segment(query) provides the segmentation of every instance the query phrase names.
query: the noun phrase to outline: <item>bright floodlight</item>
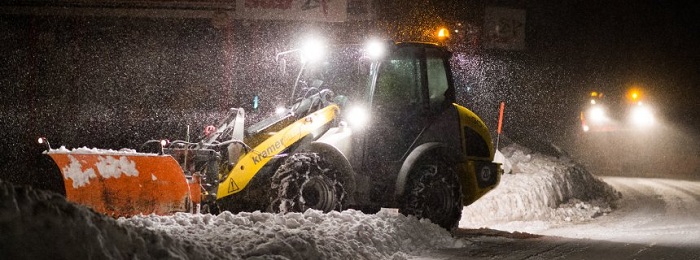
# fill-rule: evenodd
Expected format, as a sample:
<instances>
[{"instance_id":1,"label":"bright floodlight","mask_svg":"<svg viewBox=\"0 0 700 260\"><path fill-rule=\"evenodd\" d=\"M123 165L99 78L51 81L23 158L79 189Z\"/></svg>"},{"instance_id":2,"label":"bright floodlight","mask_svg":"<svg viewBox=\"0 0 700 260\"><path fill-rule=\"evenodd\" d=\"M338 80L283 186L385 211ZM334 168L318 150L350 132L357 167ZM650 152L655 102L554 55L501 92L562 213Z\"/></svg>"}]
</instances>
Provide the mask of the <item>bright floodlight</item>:
<instances>
[{"instance_id":1,"label":"bright floodlight","mask_svg":"<svg viewBox=\"0 0 700 260\"><path fill-rule=\"evenodd\" d=\"M640 105L638 105L633 108L631 112L630 119L635 126L642 127L647 127L653 125L655 120L654 121L654 116L650 108L646 106Z\"/></svg>"},{"instance_id":2,"label":"bright floodlight","mask_svg":"<svg viewBox=\"0 0 700 260\"><path fill-rule=\"evenodd\" d=\"M601 123L607 120L607 116L604 109L602 107L596 106L591 108L589 113L590 115L590 120L593 122L597 123Z\"/></svg>"},{"instance_id":3,"label":"bright floodlight","mask_svg":"<svg viewBox=\"0 0 700 260\"><path fill-rule=\"evenodd\" d=\"M371 59L377 59L384 55L385 51L385 47L386 48L382 42L377 40L370 40L366 45L366 51L368 55Z\"/></svg>"},{"instance_id":4,"label":"bright floodlight","mask_svg":"<svg viewBox=\"0 0 700 260\"><path fill-rule=\"evenodd\" d=\"M310 39L305 42L300 50L300 53L302 62L314 62L320 60L325 54L325 48L324 43L317 39Z\"/></svg>"},{"instance_id":5,"label":"bright floodlight","mask_svg":"<svg viewBox=\"0 0 700 260\"><path fill-rule=\"evenodd\" d=\"M354 107L349 109L346 115L346 118L348 122L349 122L351 126L362 127L366 125L369 120L369 115L367 111L362 107Z\"/></svg>"}]
</instances>

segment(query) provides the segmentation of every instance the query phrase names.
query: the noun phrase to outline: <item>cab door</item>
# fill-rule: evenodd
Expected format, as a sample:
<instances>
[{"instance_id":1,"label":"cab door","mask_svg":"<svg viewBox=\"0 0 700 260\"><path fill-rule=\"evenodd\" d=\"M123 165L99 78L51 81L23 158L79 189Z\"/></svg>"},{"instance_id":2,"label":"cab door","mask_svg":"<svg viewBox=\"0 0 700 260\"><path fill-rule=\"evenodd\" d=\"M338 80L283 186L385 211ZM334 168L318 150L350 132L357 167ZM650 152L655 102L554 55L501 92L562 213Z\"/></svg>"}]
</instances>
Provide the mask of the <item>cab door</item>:
<instances>
[{"instance_id":1,"label":"cab door","mask_svg":"<svg viewBox=\"0 0 700 260\"><path fill-rule=\"evenodd\" d=\"M402 46L397 49L380 65L371 100L372 122L369 137L372 142L367 148L366 154L371 156L370 161L381 164L401 163L408 152L420 142L418 138L430 124L434 123L455 101L453 85L451 80L448 62L449 53L445 50L438 47L429 45Z\"/></svg>"},{"instance_id":2,"label":"cab door","mask_svg":"<svg viewBox=\"0 0 700 260\"><path fill-rule=\"evenodd\" d=\"M371 123L362 138L361 172L372 180L370 200L375 201L386 200L386 194L393 194L395 179L405 158L412 149L426 140L424 136L432 135L430 129L440 125L439 119L455 99L447 59L450 55L447 51L436 46L421 44L400 44L378 67L375 81L370 84L371 93L369 101L371 110ZM445 137L436 137L441 140Z\"/></svg>"},{"instance_id":3,"label":"cab door","mask_svg":"<svg viewBox=\"0 0 700 260\"><path fill-rule=\"evenodd\" d=\"M376 171L391 171L396 165L400 163L402 158L424 126L428 108L425 90L426 81L425 70L424 49L417 47L403 47L397 49L380 65L371 102L372 123L368 138L371 142L366 146L369 166Z\"/></svg>"}]
</instances>

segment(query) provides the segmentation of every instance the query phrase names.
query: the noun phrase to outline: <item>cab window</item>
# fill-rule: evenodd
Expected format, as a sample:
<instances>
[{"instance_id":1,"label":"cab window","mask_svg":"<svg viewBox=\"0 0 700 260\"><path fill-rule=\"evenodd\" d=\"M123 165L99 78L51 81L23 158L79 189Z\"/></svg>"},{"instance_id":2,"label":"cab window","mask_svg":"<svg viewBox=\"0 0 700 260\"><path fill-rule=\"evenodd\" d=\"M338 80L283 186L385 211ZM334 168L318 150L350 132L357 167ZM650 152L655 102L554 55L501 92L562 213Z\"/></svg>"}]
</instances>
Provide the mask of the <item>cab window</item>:
<instances>
[{"instance_id":1,"label":"cab window","mask_svg":"<svg viewBox=\"0 0 700 260\"><path fill-rule=\"evenodd\" d=\"M421 103L422 99L421 91L420 60L414 55L398 55L386 61L385 61L380 68L375 91L375 97L373 102L375 107L394 108L415 106Z\"/></svg>"},{"instance_id":2,"label":"cab window","mask_svg":"<svg viewBox=\"0 0 700 260\"><path fill-rule=\"evenodd\" d=\"M445 93L449 87L446 70L445 63L440 52L435 49L426 49L426 63L428 80L429 96L430 108L434 110L442 107L446 99Z\"/></svg>"}]
</instances>

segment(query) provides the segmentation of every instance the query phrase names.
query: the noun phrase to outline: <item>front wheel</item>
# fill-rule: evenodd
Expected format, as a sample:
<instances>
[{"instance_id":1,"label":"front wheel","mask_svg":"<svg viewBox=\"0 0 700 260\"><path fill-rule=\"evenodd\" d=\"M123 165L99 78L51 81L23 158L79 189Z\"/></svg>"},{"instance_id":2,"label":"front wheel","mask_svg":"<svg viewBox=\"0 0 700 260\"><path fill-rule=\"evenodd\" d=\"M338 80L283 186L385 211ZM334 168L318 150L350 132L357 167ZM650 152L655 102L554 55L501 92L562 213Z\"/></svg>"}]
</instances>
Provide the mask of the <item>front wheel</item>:
<instances>
[{"instance_id":1,"label":"front wheel","mask_svg":"<svg viewBox=\"0 0 700 260\"><path fill-rule=\"evenodd\" d=\"M426 218L449 231L452 231L457 228L462 212L462 195L459 180L456 174L455 167L444 159L431 156L420 160L416 166L411 172L407 183L407 187L399 211L405 215L413 215L420 219Z\"/></svg>"},{"instance_id":2,"label":"front wheel","mask_svg":"<svg viewBox=\"0 0 700 260\"><path fill-rule=\"evenodd\" d=\"M339 171L333 167L316 153L296 153L289 157L281 167L277 170L272 178L272 182L271 186L272 194L270 200L270 211L275 212L302 212L310 208L327 212L334 210L341 211L346 200L346 193Z\"/></svg>"}]
</instances>

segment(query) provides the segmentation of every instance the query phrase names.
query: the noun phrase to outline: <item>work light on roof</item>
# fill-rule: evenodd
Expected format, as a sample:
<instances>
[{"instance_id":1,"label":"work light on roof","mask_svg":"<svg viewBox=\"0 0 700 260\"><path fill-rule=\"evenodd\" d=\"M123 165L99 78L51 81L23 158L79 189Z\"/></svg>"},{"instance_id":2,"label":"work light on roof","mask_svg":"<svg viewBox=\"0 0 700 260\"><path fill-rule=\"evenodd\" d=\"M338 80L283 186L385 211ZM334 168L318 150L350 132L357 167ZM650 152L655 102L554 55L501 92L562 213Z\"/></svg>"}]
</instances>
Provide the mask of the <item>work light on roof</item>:
<instances>
[{"instance_id":1,"label":"work light on roof","mask_svg":"<svg viewBox=\"0 0 700 260\"><path fill-rule=\"evenodd\" d=\"M377 59L383 56L385 52L386 47L384 43L378 40L371 40L365 45L365 50L368 56L372 59Z\"/></svg>"},{"instance_id":2,"label":"work light on roof","mask_svg":"<svg viewBox=\"0 0 700 260\"><path fill-rule=\"evenodd\" d=\"M323 42L319 39L311 38L306 41L302 46L300 50L301 59L303 63L310 62L315 62L321 59L325 54L325 46Z\"/></svg>"}]
</instances>

